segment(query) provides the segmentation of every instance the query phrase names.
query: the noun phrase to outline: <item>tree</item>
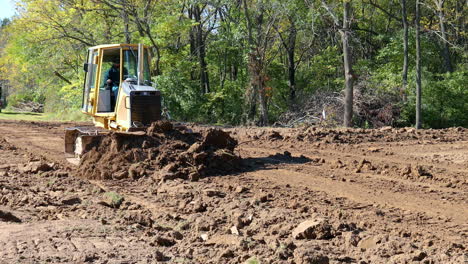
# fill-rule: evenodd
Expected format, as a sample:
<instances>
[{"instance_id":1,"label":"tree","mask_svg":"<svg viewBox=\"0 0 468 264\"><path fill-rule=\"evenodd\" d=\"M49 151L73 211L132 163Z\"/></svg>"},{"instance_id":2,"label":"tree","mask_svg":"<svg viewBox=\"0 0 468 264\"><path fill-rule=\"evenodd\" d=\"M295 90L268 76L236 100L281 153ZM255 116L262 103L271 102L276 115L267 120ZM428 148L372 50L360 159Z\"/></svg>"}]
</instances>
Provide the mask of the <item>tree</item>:
<instances>
[{"instance_id":1,"label":"tree","mask_svg":"<svg viewBox=\"0 0 468 264\"><path fill-rule=\"evenodd\" d=\"M291 16L288 16L288 21L290 25L287 30L288 34L287 37L283 36L282 32L278 31L278 35L280 36L281 42L287 54L288 81L289 93L289 103L291 108L295 108L296 90L296 63L295 58L296 48L297 30L295 18Z\"/></svg>"},{"instance_id":2,"label":"tree","mask_svg":"<svg viewBox=\"0 0 468 264\"><path fill-rule=\"evenodd\" d=\"M314 35L307 39L302 34L308 34L307 29L308 23L311 22L307 15L308 10L305 2L301 0L283 0L276 2L281 10L278 20L274 27L279 37L279 44L278 48L280 52L280 56L284 56L284 62L286 71L288 91L287 96L287 102L290 110L297 110L297 71L307 52L309 52L311 46L314 39Z\"/></svg>"},{"instance_id":3,"label":"tree","mask_svg":"<svg viewBox=\"0 0 468 264\"><path fill-rule=\"evenodd\" d=\"M447 36L445 26L445 19L444 8L445 0L433 0L433 1L436 6L436 12L438 16L439 19L440 35L442 47L442 51L444 62L445 70L449 72L453 72L452 63L450 58L450 54L449 49Z\"/></svg>"},{"instance_id":4,"label":"tree","mask_svg":"<svg viewBox=\"0 0 468 264\"><path fill-rule=\"evenodd\" d=\"M402 18L403 29L404 33L403 38L403 48L404 46L403 55L403 59L402 80L402 88L400 92L401 95L404 101L406 100L406 96L405 96L408 80L407 81L408 71L408 30L407 11L407 7L406 0L401 0Z\"/></svg>"},{"instance_id":5,"label":"tree","mask_svg":"<svg viewBox=\"0 0 468 264\"><path fill-rule=\"evenodd\" d=\"M341 26L338 18L328 5L322 0L322 5L327 11L333 19L335 24L338 28L341 36L343 53L344 70L345 82L345 100L344 109L345 107L344 116L344 126L349 127L353 125L352 121L353 115L353 89L354 75L352 67L352 57L349 45L349 41L351 32L351 1L343 1L343 17L342 26Z\"/></svg>"},{"instance_id":6,"label":"tree","mask_svg":"<svg viewBox=\"0 0 468 264\"><path fill-rule=\"evenodd\" d=\"M277 16L273 9L268 5L268 1L261 0L253 1L248 4L247 0L243 0L243 6L248 34L247 37L249 46L248 63L248 67L250 75L250 85L247 94L247 120L253 120L256 114L257 104L257 98L259 103L260 117L258 123L261 127L268 124L267 90L266 83L268 79L266 72L267 67L270 62L268 58L268 52L275 40L273 33L273 27L276 21Z\"/></svg>"},{"instance_id":7,"label":"tree","mask_svg":"<svg viewBox=\"0 0 468 264\"><path fill-rule=\"evenodd\" d=\"M189 36L190 38L190 48L192 57L197 58L198 62L200 86L202 93L209 93L211 90L208 69L208 65L206 61L206 57L207 39L212 30L214 29L218 23L218 8L209 6L207 3L200 3L197 0L189 5L188 12L189 19L193 20L193 25L191 28Z\"/></svg>"},{"instance_id":8,"label":"tree","mask_svg":"<svg viewBox=\"0 0 468 264\"><path fill-rule=\"evenodd\" d=\"M420 129L422 125L421 106L421 96L422 91L421 84L421 59L420 36L420 4L419 0L416 0L416 10L415 8L416 16L415 20L416 36L416 129Z\"/></svg>"}]
</instances>

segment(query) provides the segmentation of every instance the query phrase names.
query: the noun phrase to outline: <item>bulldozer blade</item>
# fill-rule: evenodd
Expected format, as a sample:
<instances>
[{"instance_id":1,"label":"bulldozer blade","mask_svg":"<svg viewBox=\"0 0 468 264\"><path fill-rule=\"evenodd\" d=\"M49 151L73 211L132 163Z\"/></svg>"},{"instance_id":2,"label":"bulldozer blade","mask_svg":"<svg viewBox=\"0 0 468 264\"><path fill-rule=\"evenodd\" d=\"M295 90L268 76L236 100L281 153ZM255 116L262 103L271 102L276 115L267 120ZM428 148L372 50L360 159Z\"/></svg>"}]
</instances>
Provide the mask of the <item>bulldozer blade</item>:
<instances>
[{"instance_id":1,"label":"bulldozer blade","mask_svg":"<svg viewBox=\"0 0 468 264\"><path fill-rule=\"evenodd\" d=\"M101 137L109 133L110 132L106 130L93 127L72 127L65 130L65 156L68 161L73 164L78 165L81 157L93 147L97 145Z\"/></svg>"}]
</instances>

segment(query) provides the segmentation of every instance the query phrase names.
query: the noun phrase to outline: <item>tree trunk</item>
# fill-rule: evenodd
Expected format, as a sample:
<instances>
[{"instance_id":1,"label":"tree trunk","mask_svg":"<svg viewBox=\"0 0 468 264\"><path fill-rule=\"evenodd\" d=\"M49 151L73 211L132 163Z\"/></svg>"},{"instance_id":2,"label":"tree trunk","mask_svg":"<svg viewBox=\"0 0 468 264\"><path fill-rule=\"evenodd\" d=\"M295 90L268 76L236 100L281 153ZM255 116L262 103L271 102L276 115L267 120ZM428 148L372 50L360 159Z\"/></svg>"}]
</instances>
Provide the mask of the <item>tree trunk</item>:
<instances>
[{"instance_id":1,"label":"tree trunk","mask_svg":"<svg viewBox=\"0 0 468 264\"><path fill-rule=\"evenodd\" d=\"M201 12L199 5L195 4L192 8L192 12L194 20L198 24L194 27L195 29L194 35L195 39L195 52L197 56L200 69L199 76L200 80L201 92L204 93L209 93L210 91L209 79L206 60L206 52L205 41L202 22L201 16Z\"/></svg>"},{"instance_id":2,"label":"tree trunk","mask_svg":"<svg viewBox=\"0 0 468 264\"><path fill-rule=\"evenodd\" d=\"M421 115L421 80L421 62L420 39L420 5L419 0L416 0L416 16L415 21L416 25L416 128L420 130L422 122Z\"/></svg>"},{"instance_id":3,"label":"tree trunk","mask_svg":"<svg viewBox=\"0 0 468 264\"><path fill-rule=\"evenodd\" d=\"M257 113L257 99L260 98L259 93L258 69L257 66L258 66L256 53L253 53L253 50L249 55L249 63L248 68L251 76L249 77L251 78L250 83L250 88L247 92L248 98L247 96L248 103L247 101L248 108L247 121L252 121L254 120Z\"/></svg>"},{"instance_id":4,"label":"tree trunk","mask_svg":"<svg viewBox=\"0 0 468 264\"><path fill-rule=\"evenodd\" d=\"M268 125L268 116L267 99L265 87L262 73L259 73L258 78L259 99L260 113L260 117L259 124L260 126L264 126Z\"/></svg>"},{"instance_id":5,"label":"tree trunk","mask_svg":"<svg viewBox=\"0 0 468 264\"><path fill-rule=\"evenodd\" d=\"M238 70L237 61L235 64L230 67L230 80L232 81L236 81L238 77Z\"/></svg>"},{"instance_id":6,"label":"tree trunk","mask_svg":"<svg viewBox=\"0 0 468 264\"><path fill-rule=\"evenodd\" d=\"M149 38L153 48L156 54L156 58L155 67L153 71L152 69L152 76L157 76L161 74L160 67L161 54L160 51L159 47L156 43L149 30L149 25L148 27L148 31L146 31L150 33L147 33L148 38Z\"/></svg>"},{"instance_id":7,"label":"tree trunk","mask_svg":"<svg viewBox=\"0 0 468 264\"><path fill-rule=\"evenodd\" d=\"M404 56L403 66L402 73L402 87L400 93L401 98L402 96L403 101L406 101L407 76L408 74L408 24L407 17L406 0L401 0L402 14L402 19L404 34L403 38Z\"/></svg>"},{"instance_id":8,"label":"tree trunk","mask_svg":"<svg viewBox=\"0 0 468 264\"><path fill-rule=\"evenodd\" d=\"M345 87L344 126L348 127L352 127L353 107L353 82L354 80L352 67L351 54L349 48L350 22L349 18L351 10L351 6L350 2L346 1L344 3L343 27L340 31L342 40L343 50L344 63L345 79Z\"/></svg>"},{"instance_id":9,"label":"tree trunk","mask_svg":"<svg viewBox=\"0 0 468 264\"><path fill-rule=\"evenodd\" d=\"M449 49L448 42L446 34L445 25L445 16L443 10L443 6L445 2L445 0L434 0L435 4L436 4L438 13L440 29L442 40L443 52L442 50L444 60L445 70L449 72L453 72L452 64L451 62Z\"/></svg>"},{"instance_id":10,"label":"tree trunk","mask_svg":"<svg viewBox=\"0 0 468 264\"><path fill-rule=\"evenodd\" d=\"M130 34L129 29L129 20L127 11L124 6L122 9L122 16L124 24L124 28L125 42L126 44L130 44L131 42Z\"/></svg>"},{"instance_id":11,"label":"tree trunk","mask_svg":"<svg viewBox=\"0 0 468 264\"><path fill-rule=\"evenodd\" d=\"M288 59L288 74L289 96L289 106L290 110L295 108L296 90L296 83L295 76L296 72L295 57L295 51L297 32L294 22L295 21L291 21L291 27L288 42L289 43L287 47Z\"/></svg>"},{"instance_id":12,"label":"tree trunk","mask_svg":"<svg viewBox=\"0 0 468 264\"><path fill-rule=\"evenodd\" d=\"M254 50L253 48L255 43L254 42L252 27L253 27L250 15L248 9L247 0L243 0L243 9L247 24L248 35L249 55L248 53L249 58L248 69L250 76L250 84L246 92L246 109L247 111L246 116L247 122L251 121L255 118L256 112L257 88L254 80L253 79L254 77L252 65L254 64L255 59Z\"/></svg>"},{"instance_id":13,"label":"tree trunk","mask_svg":"<svg viewBox=\"0 0 468 264\"><path fill-rule=\"evenodd\" d=\"M202 36L198 36L201 37L199 44L199 54L200 74L200 81L201 85L202 93L209 93L210 91L210 87L209 78L206 60L206 54L205 43Z\"/></svg>"},{"instance_id":14,"label":"tree trunk","mask_svg":"<svg viewBox=\"0 0 468 264\"><path fill-rule=\"evenodd\" d=\"M190 50L190 60L194 60L197 56L196 51L196 35L195 28L193 27L191 27L189 31L189 40L190 46L189 44ZM190 72L190 78L192 81L197 79L196 78L195 66L194 68L193 66ZM188 11L189 19L194 19L193 8L194 7L189 6Z\"/></svg>"}]
</instances>

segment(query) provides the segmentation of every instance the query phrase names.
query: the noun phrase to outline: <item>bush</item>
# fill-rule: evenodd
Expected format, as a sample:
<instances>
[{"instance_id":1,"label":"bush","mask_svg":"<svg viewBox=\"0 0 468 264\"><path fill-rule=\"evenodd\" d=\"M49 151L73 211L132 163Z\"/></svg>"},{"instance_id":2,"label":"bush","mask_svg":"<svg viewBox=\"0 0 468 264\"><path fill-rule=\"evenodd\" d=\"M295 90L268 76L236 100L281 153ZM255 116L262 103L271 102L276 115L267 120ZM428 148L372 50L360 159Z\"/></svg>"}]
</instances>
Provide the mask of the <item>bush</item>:
<instances>
[{"instance_id":1,"label":"bush","mask_svg":"<svg viewBox=\"0 0 468 264\"><path fill-rule=\"evenodd\" d=\"M452 73L440 74L432 74L426 71L423 72L422 97L422 113L423 127L428 128L443 128L457 126L468 127L468 93L468 89L466 89L466 80L468 73L466 69ZM398 125L407 126L414 124L415 116L415 107L416 101L415 88L413 85L408 98L408 102L404 105L401 118Z\"/></svg>"},{"instance_id":2,"label":"bush","mask_svg":"<svg viewBox=\"0 0 468 264\"><path fill-rule=\"evenodd\" d=\"M21 103L30 102L34 101L34 96L29 93L16 93L11 95L7 97L8 106L11 107L18 107Z\"/></svg>"}]
</instances>

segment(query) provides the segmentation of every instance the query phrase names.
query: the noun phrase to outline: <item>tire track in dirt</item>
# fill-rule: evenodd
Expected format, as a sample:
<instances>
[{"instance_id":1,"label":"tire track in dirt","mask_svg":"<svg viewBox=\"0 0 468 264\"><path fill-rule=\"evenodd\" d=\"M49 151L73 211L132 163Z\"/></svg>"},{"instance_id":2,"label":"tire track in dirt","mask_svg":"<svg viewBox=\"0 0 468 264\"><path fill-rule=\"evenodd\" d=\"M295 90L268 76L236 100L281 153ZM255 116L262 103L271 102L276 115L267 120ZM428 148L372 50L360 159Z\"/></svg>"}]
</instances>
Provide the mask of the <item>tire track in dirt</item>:
<instances>
[{"instance_id":1,"label":"tire track in dirt","mask_svg":"<svg viewBox=\"0 0 468 264\"><path fill-rule=\"evenodd\" d=\"M378 205L386 207L392 207L410 211L424 213L434 217L444 216L458 224L465 224L468 217L468 213L466 206L449 203L435 199L431 199L427 197L421 197L417 195L411 195L407 193L399 193L388 191L384 189L377 190L365 189L361 184L338 181L316 176L312 174L284 169L278 169L276 170L262 170L250 173L254 177L258 177L278 183L281 182L285 185L287 184L298 187L307 187L313 190L324 192L334 197L343 197L359 203L366 204Z\"/></svg>"},{"instance_id":2,"label":"tire track in dirt","mask_svg":"<svg viewBox=\"0 0 468 264\"><path fill-rule=\"evenodd\" d=\"M327 161L327 165L321 163L313 165L315 170L322 170L329 178L329 176L337 173L344 174L349 177L350 176L355 180L359 179L364 182L369 181L380 180L395 184L395 182L409 186L424 188L429 188L434 191L440 191L448 193L461 193L465 195L466 191L458 189L443 187L439 183L430 181L431 182L417 181L413 179L407 179L388 173L383 174L362 172L354 173L344 170L337 170L337 168L333 167L333 163L339 160L344 161L352 161L365 159L373 164L377 161L383 161L383 159L365 156L357 156L351 159L347 153L329 152L322 152L314 151L310 152L304 151L298 151L295 149L287 149L293 156L298 157L301 155L310 159L315 159L322 158ZM264 148L242 147L243 154L249 156L259 156L259 151L265 155L274 155L278 153L277 149ZM297 166L297 170L301 170L301 166ZM323 169L323 164L326 169ZM308 166L302 167L307 168Z\"/></svg>"},{"instance_id":3,"label":"tire track in dirt","mask_svg":"<svg viewBox=\"0 0 468 264\"><path fill-rule=\"evenodd\" d=\"M90 125L89 123L71 123L49 122L16 121L10 121L0 120L0 135L11 144L26 151L34 156L43 156L49 160L60 164L66 167L71 167L70 163L66 162L64 152L64 140L65 128L68 127Z\"/></svg>"},{"instance_id":4,"label":"tire track in dirt","mask_svg":"<svg viewBox=\"0 0 468 264\"><path fill-rule=\"evenodd\" d=\"M405 166L412 163L416 163L419 165L430 166L434 166L438 168L444 169L452 173L468 174L468 168L464 168L456 164L433 163L420 160L414 160L414 155L408 155L408 153L402 153L398 147L393 147L385 149L388 152L393 152L400 151L396 154L390 155L385 155L373 153L371 155L368 153L364 155L351 152L347 150L343 150L337 151L326 149L303 150L297 151L298 148L303 147L301 145L292 147L280 146L281 149L290 151L298 155L304 155L316 157L330 157L334 159L351 159L360 160L364 159L374 161L400 166ZM279 152L272 149L271 146L266 146L263 144L258 145L253 145L241 146L241 149L251 152L261 149L262 151L269 150L271 154ZM361 146L361 149L356 148L354 152L359 152L368 148L368 149L379 145L369 145L367 146ZM459 142L460 145L465 145L468 149L468 141ZM466 149L462 150L454 150L457 152L466 153Z\"/></svg>"},{"instance_id":5,"label":"tire track in dirt","mask_svg":"<svg viewBox=\"0 0 468 264\"><path fill-rule=\"evenodd\" d=\"M298 157L302 155L311 159L320 158L327 160L326 164L282 164L275 169L253 172L254 177L260 177L276 182L286 184L294 182L296 186L306 186L312 189L322 191L334 196L342 196L357 202L386 205L412 211L427 213L433 216L439 216L443 215L461 224L465 223L468 218L468 204L466 198L468 194L466 188L457 189L442 187L436 182L421 182L410 179L406 179L390 174L382 174L360 172L356 173L332 167L335 160L368 160L372 163L378 161L393 165L397 161L400 165L409 164L411 160L401 160L394 158L388 160L383 157L354 154L347 151L314 150L310 151L299 150L295 147L283 149L290 151L293 156ZM240 146L242 156L257 156L274 155L278 153L278 148L274 149L269 147L251 145ZM331 179L330 175L340 175L346 182L342 182L337 179ZM295 175L285 179L286 175ZM447 197L448 197L455 201L447 201ZM462 170L454 170L458 172L465 172Z\"/></svg>"}]
</instances>

